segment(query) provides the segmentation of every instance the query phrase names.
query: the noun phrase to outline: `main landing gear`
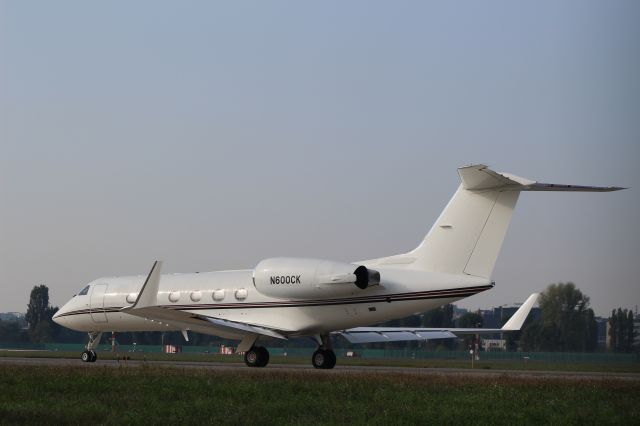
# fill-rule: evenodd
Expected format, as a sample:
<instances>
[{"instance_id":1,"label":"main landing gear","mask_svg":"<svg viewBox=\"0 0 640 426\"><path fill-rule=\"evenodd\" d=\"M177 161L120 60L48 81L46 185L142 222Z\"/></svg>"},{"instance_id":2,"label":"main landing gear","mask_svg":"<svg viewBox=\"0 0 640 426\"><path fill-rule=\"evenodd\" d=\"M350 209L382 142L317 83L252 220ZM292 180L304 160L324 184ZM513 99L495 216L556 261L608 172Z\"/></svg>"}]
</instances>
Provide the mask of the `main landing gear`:
<instances>
[{"instance_id":1,"label":"main landing gear","mask_svg":"<svg viewBox=\"0 0 640 426\"><path fill-rule=\"evenodd\" d=\"M95 362L97 359L97 354L94 350L98 343L99 343L102 332L88 332L89 337L89 341L85 347L85 349L81 355L81 360L84 362Z\"/></svg>"},{"instance_id":2,"label":"main landing gear","mask_svg":"<svg viewBox=\"0 0 640 426\"><path fill-rule=\"evenodd\" d=\"M269 360L269 354L268 350L264 347L260 346L252 346L249 350L245 352L244 359L246 365L250 367L264 367L268 364Z\"/></svg>"},{"instance_id":3,"label":"main landing gear","mask_svg":"<svg viewBox=\"0 0 640 426\"><path fill-rule=\"evenodd\" d=\"M333 350L320 348L316 350L312 356L312 363L315 368L320 369L332 369L336 364L336 356Z\"/></svg>"},{"instance_id":4,"label":"main landing gear","mask_svg":"<svg viewBox=\"0 0 640 426\"><path fill-rule=\"evenodd\" d=\"M320 344L318 349L313 353L312 358L312 363L314 368L321 369L331 369L335 367L336 363L336 357L335 353L332 349L331 341L329 335L322 335L315 338Z\"/></svg>"}]
</instances>

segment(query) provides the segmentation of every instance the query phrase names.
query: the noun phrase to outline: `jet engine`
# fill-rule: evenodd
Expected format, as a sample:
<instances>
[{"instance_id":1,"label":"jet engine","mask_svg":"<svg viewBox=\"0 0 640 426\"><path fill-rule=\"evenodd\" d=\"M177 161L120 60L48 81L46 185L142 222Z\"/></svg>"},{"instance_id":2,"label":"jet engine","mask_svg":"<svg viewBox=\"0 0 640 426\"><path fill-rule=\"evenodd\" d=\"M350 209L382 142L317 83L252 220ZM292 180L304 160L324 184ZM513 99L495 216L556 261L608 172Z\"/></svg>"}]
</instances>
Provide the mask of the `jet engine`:
<instances>
[{"instance_id":1,"label":"jet engine","mask_svg":"<svg viewBox=\"0 0 640 426\"><path fill-rule=\"evenodd\" d=\"M366 268L366 266L326 260L303 258L271 258L263 260L255 267L253 275L254 285L259 292L270 297L293 299L308 299L320 297L340 297L355 294L369 287L379 285L380 281L380 272Z\"/></svg>"}]
</instances>

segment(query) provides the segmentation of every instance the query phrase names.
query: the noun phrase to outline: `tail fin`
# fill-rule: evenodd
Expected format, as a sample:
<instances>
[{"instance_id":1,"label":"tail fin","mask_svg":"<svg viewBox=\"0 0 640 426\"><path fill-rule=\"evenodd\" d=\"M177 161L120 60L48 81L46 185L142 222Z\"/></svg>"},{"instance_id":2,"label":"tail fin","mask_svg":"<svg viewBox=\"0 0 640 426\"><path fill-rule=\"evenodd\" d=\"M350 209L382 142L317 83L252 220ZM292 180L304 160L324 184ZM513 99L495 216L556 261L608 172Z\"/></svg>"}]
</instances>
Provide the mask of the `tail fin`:
<instances>
[{"instance_id":1,"label":"tail fin","mask_svg":"<svg viewBox=\"0 0 640 426\"><path fill-rule=\"evenodd\" d=\"M486 278L490 278L498 255L511 219L512 213L521 191L577 191L602 192L623 189L618 187L599 187L549 184L541 183L505 173L498 173L483 165L470 165L458 169L462 183L421 244L406 256L412 259L410 268L456 274L465 274Z\"/></svg>"}]
</instances>

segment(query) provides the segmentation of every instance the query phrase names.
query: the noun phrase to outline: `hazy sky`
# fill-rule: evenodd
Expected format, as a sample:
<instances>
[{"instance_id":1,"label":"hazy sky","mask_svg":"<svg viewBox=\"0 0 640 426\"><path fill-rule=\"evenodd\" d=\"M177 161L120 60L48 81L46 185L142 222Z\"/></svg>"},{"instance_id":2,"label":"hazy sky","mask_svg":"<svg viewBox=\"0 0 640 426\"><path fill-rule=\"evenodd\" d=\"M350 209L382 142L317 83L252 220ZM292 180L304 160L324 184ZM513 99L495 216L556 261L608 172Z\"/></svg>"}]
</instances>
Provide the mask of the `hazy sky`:
<instances>
[{"instance_id":1,"label":"hazy sky","mask_svg":"<svg viewBox=\"0 0 640 426\"><path fill-rule=\"evenodd\" d=\"M53 304L61 305L87 282L105 275L146 274L155 258L163 259L168 273L252 267L262 258L284 255L354 260L401 253L416 247L458 186L457 166L482 161L499 170L546 182L630 186L631 190L601 194L523 193L493 275L498 286L459 305L474 308L517 302L555 282L571 280L590 297L597 315L605 315L618 306L631 308L640 303L640 16L639 1L431 2L158 2L31 2L0 1L0 311L24 311L33 285L48 284Z\"/></svg>"}]
</instances>

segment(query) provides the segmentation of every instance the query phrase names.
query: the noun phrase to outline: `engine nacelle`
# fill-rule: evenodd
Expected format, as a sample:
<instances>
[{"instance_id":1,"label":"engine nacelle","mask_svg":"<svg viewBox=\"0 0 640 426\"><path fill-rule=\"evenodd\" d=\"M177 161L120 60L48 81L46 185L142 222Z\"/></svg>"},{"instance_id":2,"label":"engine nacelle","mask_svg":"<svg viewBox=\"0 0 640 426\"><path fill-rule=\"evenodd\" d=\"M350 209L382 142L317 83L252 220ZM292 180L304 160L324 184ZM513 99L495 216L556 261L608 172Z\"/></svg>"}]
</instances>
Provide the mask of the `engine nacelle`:
<instances>
[{"instance_id":1,"label":"engine nacelle","mask_svg":"<svg viewBox=\"0 0 640 426\"><path fill-rule=\"evenodd\" d=\"M346 296L357 293L362 290L380 284L380 273L360 265L316 259L302 258L270 258L260 262L254 270L253 278L256 289L261 293L271 297L297 299L308 299L320 297Z\"/></svg>"}]
</instances>

